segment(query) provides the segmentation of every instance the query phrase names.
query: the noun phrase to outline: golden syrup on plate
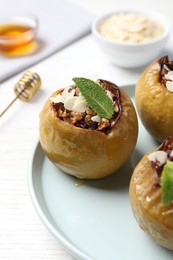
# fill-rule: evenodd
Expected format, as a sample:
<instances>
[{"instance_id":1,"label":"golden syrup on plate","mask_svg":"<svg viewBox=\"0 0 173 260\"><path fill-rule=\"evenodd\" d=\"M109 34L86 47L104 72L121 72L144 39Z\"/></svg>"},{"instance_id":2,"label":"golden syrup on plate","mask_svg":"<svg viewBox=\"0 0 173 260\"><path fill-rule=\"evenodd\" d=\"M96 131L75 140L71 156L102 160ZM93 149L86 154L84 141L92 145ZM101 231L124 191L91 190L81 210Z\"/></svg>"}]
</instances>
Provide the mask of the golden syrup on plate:
<instances>
[{"instance_id":1,"label":"golden syrup on plate","mask_svg":"<svg viewBox=\"0 0 173 260\"><path fill-rule=\"evenodd\" d=\"M82 186L85 182L84 179L82 179L76 178L75 182L75 186L78 187Z\"/></svg>"}]
</instances>

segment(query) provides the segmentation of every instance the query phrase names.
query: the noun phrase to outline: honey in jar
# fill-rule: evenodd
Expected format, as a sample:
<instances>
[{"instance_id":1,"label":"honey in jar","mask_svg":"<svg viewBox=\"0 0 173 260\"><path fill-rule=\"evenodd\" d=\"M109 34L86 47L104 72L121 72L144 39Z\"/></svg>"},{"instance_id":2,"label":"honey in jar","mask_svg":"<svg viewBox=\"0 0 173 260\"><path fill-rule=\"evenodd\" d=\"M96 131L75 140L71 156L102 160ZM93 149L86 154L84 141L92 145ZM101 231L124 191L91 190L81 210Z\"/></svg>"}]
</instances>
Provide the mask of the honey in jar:
<instances>
[{"instance_id":1,"label":"honey in jar","mask_svg":"<svg viewBox=\"0 0 173 260\"><path fill-rule=\"evenodd\" d=\"M35 38L36 33L37 29L37 22L29 17L14 17L12 20L12 18L8 21L7 17L3 23L0 19L0 51L3 55L12 56L19 56L28 55L34 53L38 48L38 43Z\"/></svg>"}]
</instances>

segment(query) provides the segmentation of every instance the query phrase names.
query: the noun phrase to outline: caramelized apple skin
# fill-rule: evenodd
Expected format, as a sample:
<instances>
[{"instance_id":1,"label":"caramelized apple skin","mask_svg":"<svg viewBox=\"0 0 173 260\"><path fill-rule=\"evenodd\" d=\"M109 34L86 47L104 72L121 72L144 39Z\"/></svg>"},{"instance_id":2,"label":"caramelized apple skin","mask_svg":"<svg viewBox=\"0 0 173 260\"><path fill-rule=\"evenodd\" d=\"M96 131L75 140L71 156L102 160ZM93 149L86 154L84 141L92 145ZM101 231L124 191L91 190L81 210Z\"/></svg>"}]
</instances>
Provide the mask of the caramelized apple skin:
<instances>
[{"instance_id":1,"label":"caramelized apple skin","mask_svg":"<svg viewBox=\"0 0 173 260\"><path fill-rule=\"evenodd\" d=\"M43 149L48 158L56 165L65 172L80 178L86 178L95 179L104 177L114 172L123 165L130 155L134 148L137 140L138 130L138 125L136 113L132 103L127 94L120 88L121 102L123 110L121 115L109 134L100 131L83 129L64 122L57 117L53 109L51 109L51 102L49 97L40 114L40 142ZM52 96L54 96L60 92L56 91Z\"/></svg>"},{"instance_id":2,"label":"caramelized apple skin","mask_svg":"<svg viewBox=\"0 0 173 260\"><path fill-rule=\"evenodd\" d=\"M157 180L150 162L147 157L148 154L146 154L139 163L136 167L132 176L130 184L130 201L132 210L135 217L140 227L146 232L160 245L173 251L173 204L171 203L165 206L162 205L161 198L161 187L157 184Z\"/></svg>"},{"instance_id":3,"label":"caramelized apple skin","mask_svg":"<svg viewBox=\"0 0 173 260\"><path fill-rule=\"evenodd\" d=\"M156 61L146 68L140 77L137 83L135 91L135 100L138 113L144 126L147 130L157 141L162 142L166 138L173 135L173 93L167 90L167 88L160 83L160 73L161 67L159 61Z\"/></svg>"}]
</instances>

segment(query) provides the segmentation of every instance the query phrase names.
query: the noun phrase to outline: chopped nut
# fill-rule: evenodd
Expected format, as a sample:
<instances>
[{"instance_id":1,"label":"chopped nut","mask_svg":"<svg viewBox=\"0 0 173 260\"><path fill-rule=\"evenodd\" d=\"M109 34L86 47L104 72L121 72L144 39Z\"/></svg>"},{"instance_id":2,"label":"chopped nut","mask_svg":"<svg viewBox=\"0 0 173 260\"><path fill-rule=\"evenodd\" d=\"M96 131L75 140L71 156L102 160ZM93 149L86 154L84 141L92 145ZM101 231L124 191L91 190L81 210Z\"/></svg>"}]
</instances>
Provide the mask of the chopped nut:
<instances>
[{"instance_id":1,"label":"chopped nut","mask_svg":"<svg viewBox=\"0 0 173 260\"><path fill-rule=\"evenodd\" d=\"M64 117L68 117L66 116L68 115L66 109L64 112L63 110L62 117L66 118Z\"/></svg>"},{"instance_id":2,"label":"chopped nut","mask_svg":"<svg viewBox=\"0 0 173 260\"><path fill-rule=\"evenodd\" d=\"M102 120L98 127L98 130L101 130L109 126L109 121L105 119L103 120L102 118Z\"/></svg>"},{"instance_id":3,"label":"chopped nut","mask_svg":"<svg viewBox=\"0 0 173 260\"><path fill-rule=\"evenodd\" d=\"M90 121L91 120L91 116L93 115L87 115L85 116L86 120L86 121Z\"/></svg>"},{"instance_id":4,"label":"chopped nut","mask_svg":"<svg viewBox=\"0 0 173 260\"><path fill-rule=\"evenodd\" d=\"M83 117L81 113L75 112L73 112L75 111L71 112L72 118L72 123L74 124L78 121L82 120Z\"/></svg>"},{"instance_id":5,"label":"chopped nut","mask_svg":"<svg viewBox=\"0 0 173 260\"><path fill-rule=\"evenodd\" d=\"M94 115L94 111L88 107L87 106L86 113L89 115Z\"/></svg>"},{"instance_id":6,"label":"chopped nut","mask_svg":"<svg viewBox=\"0 0 173 260\"><path fill-rule=\"evenodd\" d=\"M119 112L119 108L117 103L114 104L114 109L117 114Z\"/></svg>"},{"instance_id":7,"label":"chopped nut","mask_svg":"<svg viewBox=\"0 0 173 260\"><path fill-rule=\"evenodd\" d=\"M109 120L105 119L107 118L102 118L102 122L107 123L109 123Z\"/></svg>"}]
</instances>

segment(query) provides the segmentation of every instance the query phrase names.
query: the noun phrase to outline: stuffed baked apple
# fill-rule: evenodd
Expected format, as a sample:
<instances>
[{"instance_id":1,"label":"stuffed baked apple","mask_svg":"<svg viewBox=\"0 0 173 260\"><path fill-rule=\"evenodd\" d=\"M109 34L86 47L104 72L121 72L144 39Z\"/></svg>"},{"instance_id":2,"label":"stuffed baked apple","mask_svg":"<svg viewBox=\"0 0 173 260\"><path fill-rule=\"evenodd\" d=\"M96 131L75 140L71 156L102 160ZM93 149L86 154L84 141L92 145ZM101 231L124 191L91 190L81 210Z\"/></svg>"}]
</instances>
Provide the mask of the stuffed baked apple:
<instances>
[{"instance_id":1,"label":"stuffed baked apple","mask_svg":"<svg viewBox=\"0 0 173 260\"><path fill-rule=\"evenodd\" d=\"M159 60L154 62L148 67L145 70L140 77L137 83L135 93L135 100L138 112L142 122L145 127L152 136L157 140L161 142L166 138L173 135L173 62L169 60L167 55Z\"/></svg>"},{"instance_id":2,"label":"stuffed baked apple","mask_svg":"<svg viewBox=\"0 0 173 260\"><path fill-rule=\"evenodd\" d=\"M58 90L47 100L40 114L40 142L43 149L49 159L62 170L67 173L75 176L79 178L87 178L94 179L104 177L114 172L123 165L133 151L137 140L138 126L136 113L133 105L129 97L123 89L119 88L114 84L108 81L99 79L97 83L91 80L83 78L74 78L74 84L64 89Z\"/></svg>"},{"instance_id":3,"label":"stuffed baked apple","mask_svg":"<svg viewBox=\"0 0 173 260\"><path fill-rule=\"evenodd\" d=\"M155 150L145 155L136 167L132 176L130 186L130 200L132 209L135 217L141 228L145 231L160 245L173 251L173 137L170 137L162 144Z\"/></svg>"}]
</instances>

